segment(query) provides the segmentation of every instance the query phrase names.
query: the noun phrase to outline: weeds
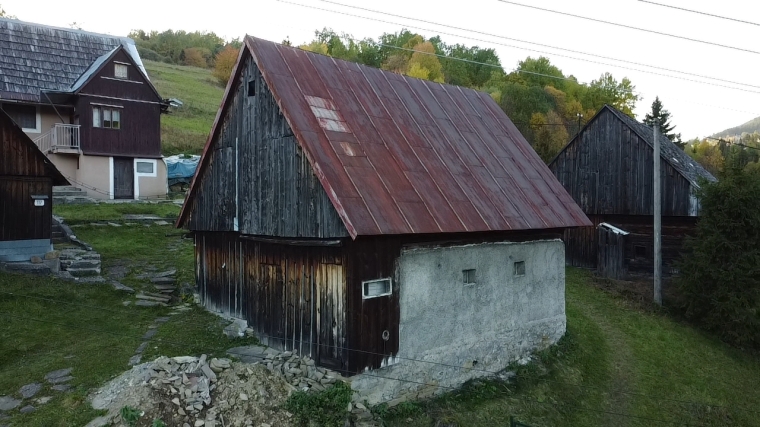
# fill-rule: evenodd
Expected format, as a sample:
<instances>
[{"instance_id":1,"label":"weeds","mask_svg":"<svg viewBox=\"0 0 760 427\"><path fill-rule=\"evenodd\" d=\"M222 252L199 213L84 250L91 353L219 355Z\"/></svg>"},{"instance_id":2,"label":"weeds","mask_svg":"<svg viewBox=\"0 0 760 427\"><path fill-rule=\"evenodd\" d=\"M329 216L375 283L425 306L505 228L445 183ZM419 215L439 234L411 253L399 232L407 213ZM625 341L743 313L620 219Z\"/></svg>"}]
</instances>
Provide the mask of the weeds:
<instances>
[{"instance_id":1,"label":"weeds","mask_svg":"<svg viewBox=\"0 0 760 427\"><path fill-rule=\"evenodd\" d=\"M342 382L337 382L334 386L326 390L315 393L299 391L292 394L286 403L287 410L294 414L302 425L309 425L313 423L320 426L331 427L343 427L349 413L347 407L351 400L352 392L351 387Z\"/></svg>"},{"instance_id":2,"label":"weeds","mask_svg":"<svg viewBox=\"0 0 760 427\"><path fill-rule=\"evenodd\" d=\"M137 423L142 414L139 410L136 409L129 406L123 406L120 412L122 419L126 422L129 427L134 427ZM154 427L159 427L156 426L154 421Z\"/></svg>"}]
</instances>

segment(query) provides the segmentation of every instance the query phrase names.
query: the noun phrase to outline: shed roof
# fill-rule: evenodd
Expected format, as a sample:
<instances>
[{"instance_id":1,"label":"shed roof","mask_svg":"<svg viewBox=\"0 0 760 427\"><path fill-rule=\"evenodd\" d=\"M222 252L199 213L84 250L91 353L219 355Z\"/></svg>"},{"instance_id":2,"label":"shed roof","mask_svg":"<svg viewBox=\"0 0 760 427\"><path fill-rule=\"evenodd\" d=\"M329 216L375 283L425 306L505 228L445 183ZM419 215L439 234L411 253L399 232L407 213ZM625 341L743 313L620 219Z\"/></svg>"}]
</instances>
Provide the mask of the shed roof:
<instances>
[{"instance_id":1,"label":"shed roof","mask_svg":"<svg viewBox=\"0 0 760 427\"><path fill-rule=\"evenodd\" d=\"M67 180L52 162L13 120L1 107L0 110L0 143L6 144L9 143L18 150L18 146L13 145L14 141L27 148L27 153L33 153L32 155L40 165L44 165L45 174L52 178L52 185L57 186L66 185L70 185L69 181ZM0 167L2 167L2 159L7 161L6 165L18 162L19 160L15 158L4 159L0 156ZM22 160L28 157L21 156ZM2 133L9 132L4 136Z\"/></svg>"},{"instance_id":2,"label":"shed roof","mask_svg":"<svg viewBox=\"0 0 760 427\"><path fill-rule=\"evenodd\" d=\"M674 143L664 136L660 138L661 159L669 164L694 186L698 188L700 178L713 182L718 180L701 165L693 159ZM623 122L653 149L654 147L654 137L652 127L638 121L619 110L606 104L600 111L608 110Z\"/></svg>"},{"instance_id":3,"label":"shed roof","mask_svg":"<svg viewBox=\"0 0 760 427\"><path fill-rule=\"evenodd\" d=\"M247 36L231 81L238 79L247 53L253 58L315 172L352 237L363 235L499 231L562 228L591 225L584 214L506 115L488 94L469 89L416 79ZM231 82L226 92L178 223L183 226L202 177L233 91Z\"/></svg>"},{"instance_id":4,"label":"shed roof","mask_svg":"<svg viewBox=\"0 0 760 427\"><path fill-rule=\"evenodd\" d=\"M92 33L79 30L59 28L4 18L0 18L0 99L11 99L21 101L40 102L40 92L47 91L67 92L72 90L74 84L93 64L97 60L121 45L125 49L135 64L147 78L147 74L140 58L133 40L128 38Z\"/></svg>"}]
</instances>

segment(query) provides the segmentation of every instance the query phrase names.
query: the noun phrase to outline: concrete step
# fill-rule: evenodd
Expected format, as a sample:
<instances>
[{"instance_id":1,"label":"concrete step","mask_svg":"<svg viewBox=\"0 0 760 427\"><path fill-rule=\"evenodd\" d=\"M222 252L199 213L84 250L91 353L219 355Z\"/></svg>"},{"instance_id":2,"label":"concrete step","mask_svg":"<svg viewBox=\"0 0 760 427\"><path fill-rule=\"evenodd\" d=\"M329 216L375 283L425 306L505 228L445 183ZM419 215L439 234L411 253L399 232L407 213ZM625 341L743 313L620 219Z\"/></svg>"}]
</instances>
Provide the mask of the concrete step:
<instances>
[{"instance_id":1,"label":"concrete step","mask_svg":"<svg viewBox=\"0 0 760 427\"><path fill-rule=\"evenodd\" d=\"M98 202L94 199L89 197L79 196L65 196L59 197L54 195L53 200L53 204L59 204L57 205L66 204L93 204Z\"/></svg>"},{"instance_id":2,"label":"concrete step","mask_svg":"<svg viewBox=\"0 0 760 427\"><path fill-rule=\"evenodd\" d=\"M81 190L73 191L62 191L54 190L53 192L53 196L56 197L86 197L87 193Z\"/></svg>"},{"instance_id":3,"label":"concrete step","mask_svg":"<svg viewBox=\"0 0 760 427\"><path fill-rule=\"evenodd\" d=\"M28 262L10 262L8 263L3 263L2 266L5 271L39 275L46 275L51 274L51 268L44 264L36 264Z\"/></svg>"},{"instance_id":4,"label":"concrete step","mask_svg":"<svg viewBox=\"0 0 760 427\"><path fill-rule=\"evenodd\" d=\"M98 260L83 260L67 260L61 261L61 267L66 270L77 269L99 269L101 266L101 262Z\"/></svg>"}]
</instances>

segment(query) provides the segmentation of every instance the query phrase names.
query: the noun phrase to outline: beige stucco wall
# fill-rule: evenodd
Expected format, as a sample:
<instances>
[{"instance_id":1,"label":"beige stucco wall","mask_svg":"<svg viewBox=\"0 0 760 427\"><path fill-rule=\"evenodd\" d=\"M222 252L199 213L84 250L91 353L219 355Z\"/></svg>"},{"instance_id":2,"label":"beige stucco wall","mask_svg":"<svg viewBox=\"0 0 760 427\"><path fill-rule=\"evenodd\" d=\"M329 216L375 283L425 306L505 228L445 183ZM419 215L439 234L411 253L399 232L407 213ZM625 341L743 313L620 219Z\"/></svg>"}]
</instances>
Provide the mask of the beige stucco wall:
<instances>
[{"instance_id":1,"label":"beige stucco wall","mask_svg":"<svg viewBox=\"0 0 760 427\"><path fill-rule=\"evenodd\" d=\"M78 166L78 156L74 155L52 154L48 154L47 158L48 157L56 167L64 176L71 181L71 179L77 180ZM75 185L75 183L73 182L70 184Z\"/></svg>"},{"instance_id":2,"label":"beige stucco wall","mask_svg":"<svg viewBox=\"0 0 760 427\"><path fill-rule=\"evenodd\" d=\"M168 188L167 179L167 167L163 159L144 159L144 161L150 161L155 160L156 166L155 173L156 177L148 176L140 176L136 171L137 185L135 189L137 198L142 199L150 198L151 199L166 197ZM143 159L137 158L136 161L143 161Z\"/></svg>"},{"instance_id":3,"label":"beige stucco wall","mask_svg":"<svg viewBox=\"0 0 760 427\"><path fill-rule=\"evenodd\" d=\"M111 172L110 161L110 157L79 155L79 167L75 180L78 182L72 182L72 185L76 186L87 192L89 197L100 199L110 199L110 193Z\"/></svg>"}]
</instances>

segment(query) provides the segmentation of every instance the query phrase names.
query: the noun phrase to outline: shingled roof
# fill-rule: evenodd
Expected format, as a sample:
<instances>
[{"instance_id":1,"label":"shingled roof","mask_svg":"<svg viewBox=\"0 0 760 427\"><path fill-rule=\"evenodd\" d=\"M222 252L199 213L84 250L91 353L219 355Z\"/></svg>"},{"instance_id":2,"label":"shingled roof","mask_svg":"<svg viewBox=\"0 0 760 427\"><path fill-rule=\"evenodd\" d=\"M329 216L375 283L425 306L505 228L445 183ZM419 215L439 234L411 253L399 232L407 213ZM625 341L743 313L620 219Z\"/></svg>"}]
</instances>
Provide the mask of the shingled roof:
<instances>
[{"instance_id":1,"label":"shingled roof","mask_svg":"<svg viewBox=\"0 0 760 427\"><path fill-rule=\"evenodd\" d=\"M187 217L221 127L246 55L251 55L316 174L351 236L389 234L438 233L552 229L591 225L586 216L506 115L488 94L469 89L417 79L246 36L244 47L226 92L178 223L182 225Z\"/></svg>"},{"instance_id":2,"label":"shingled roof","mask_svg":"<svg viewBox=\"0 0 760 427\"><path fill-rule=\"evenodd\" d=\"M129 38L98 34L77 30L52 27L10 19L0 18L0 99L10 99L22 101L39 102L41 92L46 91L66 92L71 90L74 84L97 60L120 46L124 48L143 73L147 75L136 49L134 41Z\"/></svg>"},{"instance_id":3,"label":"shingled roof","mask_svg":"<svg viewBox=\"0 0 760 427\"><path fill-rule=\"evenodd\" d=\"M717 181L717 179L701 165L693 159L674 143L664 136L660 138L661 158L669 164L694 186L698 188L700 179L704 179L711 182ZM654 149L654 137L652 127L646 125L632 118L624 113L609 105L604 106L627 125L642 139Z\"/></svg>"}]
</instances>

